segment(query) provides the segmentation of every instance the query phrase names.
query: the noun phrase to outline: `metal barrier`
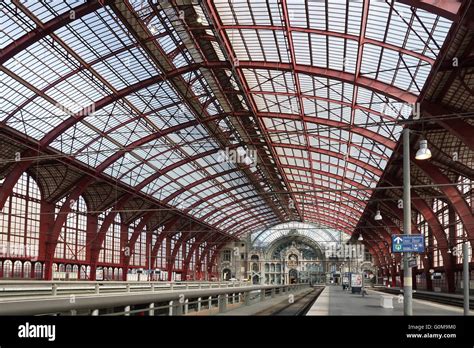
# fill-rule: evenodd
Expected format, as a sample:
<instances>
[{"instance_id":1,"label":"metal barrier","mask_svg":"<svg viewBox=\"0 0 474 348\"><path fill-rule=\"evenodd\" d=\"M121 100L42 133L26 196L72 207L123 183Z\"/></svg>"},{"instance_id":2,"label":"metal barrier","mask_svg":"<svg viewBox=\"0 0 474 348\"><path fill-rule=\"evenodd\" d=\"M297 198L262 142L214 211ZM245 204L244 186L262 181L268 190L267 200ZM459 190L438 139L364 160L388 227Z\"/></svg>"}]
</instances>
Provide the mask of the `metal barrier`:
<instances>
[{"instance_id":1,"label":"metal barrier","mask_svg":"<svg viewBox=\"0 0 474 348\"><path fill-rule=\"evenodd\" d=\"M16 296L37 296L69 294L92 293L98 294L116 292L156 291L186 289L197 289L250 286L252 284L245 282L170 282L156 281L152 282L132 281L59 281L55 280L51 281L31 281L12 280L6 281L4 280L0 282L0 298Z\"/></svg>"},{"instance_id":2,"label":"metal barrier","mask_svg":"<svg viewBox=\"0 0 474 348\"><path fill-rule=\"evenodd\" d=\"M206 309L219 308L220 313L226 311L228 303L242 303L246 305L250 304L252 300L258 298L262 301L269 298L308 286L308 284L276 285L254 285L235 282L217 283L213 282L199 283L192 282L174 283L161 283L137 284L140 282L121 282L119 286L108 282L84 282L77 288L78 282L42 282L42 286L47 286L48 291L36 298L30 294L28 297L8 296L0 298L0 315L128 315L144 314L151 315L179 315L188 314L190 310L199 311ZM15 290L5 288L5 282L0 282L0 289L7 293ZM117 291L111 291L110 285ZM74 288L75 293L71 292Z\"/></svg>"}]
</instances>

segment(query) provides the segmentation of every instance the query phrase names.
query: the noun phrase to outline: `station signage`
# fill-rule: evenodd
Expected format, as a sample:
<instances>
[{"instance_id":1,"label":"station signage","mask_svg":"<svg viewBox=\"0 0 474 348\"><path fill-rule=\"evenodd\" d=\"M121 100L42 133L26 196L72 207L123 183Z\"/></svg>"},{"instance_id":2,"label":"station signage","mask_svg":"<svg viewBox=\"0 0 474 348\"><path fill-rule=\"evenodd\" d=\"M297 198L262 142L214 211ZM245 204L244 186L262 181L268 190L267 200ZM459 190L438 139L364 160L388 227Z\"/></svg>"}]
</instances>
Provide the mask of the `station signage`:
<instances>
[{"instance_id":1,"label":"station signage","mask_svg":"<svg viewBox=\"0 0 474 348\"><path fill-rule=\"evenodd\" d=\"M419 253L423 253L425 249L424 236L420 234L412 234L408 235L392 235L392 252L395 253L410 252Z\"/></svg>"}]
</instances>

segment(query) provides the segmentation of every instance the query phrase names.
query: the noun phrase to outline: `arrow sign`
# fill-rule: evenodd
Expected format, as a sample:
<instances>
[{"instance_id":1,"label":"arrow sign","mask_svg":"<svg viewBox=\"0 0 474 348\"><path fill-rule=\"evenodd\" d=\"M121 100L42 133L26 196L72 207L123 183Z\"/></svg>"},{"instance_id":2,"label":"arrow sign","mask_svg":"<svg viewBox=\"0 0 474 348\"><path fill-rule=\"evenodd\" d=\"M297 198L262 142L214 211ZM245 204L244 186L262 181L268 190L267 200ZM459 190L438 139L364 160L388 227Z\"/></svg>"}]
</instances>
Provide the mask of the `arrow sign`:
<instances>
[{"instance_id":1,"label":"arrow sign","mask_svg":"<svg viewBox=\"0 0 474 348\"><path fill-rule=\"evenodd\" d=\"M407 252L421 253L424 252L425 243L424 242L424 236L420 234L411 234L409 235L392 235L392 252L396 253Z\"/></svg>"},{"instance_id":2,"label":"arrow sign","mask_svg":"<svg viewBox=\"0 0 474 348\"><path fill-rule=\"evenodd\" d=\"M397 236L392 240L397 244L399 244L404 240L398 236Z\"/></svg>"}]
</instances>

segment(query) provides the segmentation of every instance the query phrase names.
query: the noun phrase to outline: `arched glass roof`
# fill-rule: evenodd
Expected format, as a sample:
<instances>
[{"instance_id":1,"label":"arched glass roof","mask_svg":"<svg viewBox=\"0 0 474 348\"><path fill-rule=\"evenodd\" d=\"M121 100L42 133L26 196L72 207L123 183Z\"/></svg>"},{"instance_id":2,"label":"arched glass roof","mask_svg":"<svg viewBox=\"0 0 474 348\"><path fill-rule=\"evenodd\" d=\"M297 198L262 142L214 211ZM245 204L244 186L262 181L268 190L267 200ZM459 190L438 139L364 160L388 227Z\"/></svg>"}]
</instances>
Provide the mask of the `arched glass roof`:
<instances>
[{"instance_id":1,"label":"arched glass roof","mask_svg":"<svg viewBox=\"0 0 474 348\"><path fill-rule=\"evenodd\" d=\"M236 235L270 227L277 223L296 219L351 233L357 222L392 153L402 129L396 121L408 118L452 25L445 13L427 5L422 9L395 1L285 1L209 0L197 2L91 1L85 3L64 1L44 2L1 2L0 72L1 90L0 123L36 142L39 150L50 149L134 190L150 196L162 205L189 215L221 231ZM222 151L238 149L249 155L250 161L222 161Z\"/></svg>"},{"instance_id":2,"label":"arched glass roof","mask_svg":"<svg viewBox=\"0 0 474 348\"><path fill-rule=\"evenodd\" d=\"M299 236L306 237L316 242L321 247L333 245L345 242L349 239L349 236L344 233L333 229L321 227L314 224L295 221L283 223L264 230L255 232L251 234L250 239L253 247L258 248L265 248L275 241L282 238L287 237Z\"/></svg>"}]
</instances>

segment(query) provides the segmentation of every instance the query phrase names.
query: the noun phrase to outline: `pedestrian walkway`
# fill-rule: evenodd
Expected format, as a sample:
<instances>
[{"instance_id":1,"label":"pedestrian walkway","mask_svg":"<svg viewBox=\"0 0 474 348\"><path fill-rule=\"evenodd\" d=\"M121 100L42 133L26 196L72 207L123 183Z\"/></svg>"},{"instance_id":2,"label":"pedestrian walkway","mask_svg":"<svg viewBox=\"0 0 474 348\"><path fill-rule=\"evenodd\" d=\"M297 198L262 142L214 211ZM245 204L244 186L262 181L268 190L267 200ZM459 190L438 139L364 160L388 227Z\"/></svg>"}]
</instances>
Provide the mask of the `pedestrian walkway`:
<instances>
[{"instance_id":1,"label":"pedestrian walkway","mask_svg":"<svg viewBox=\"0 0 474 348\"><path fill-rule=\"evenodd\" d=\"M321 294L307 314L308 316L335 315L403 315L403 302L401 297L385 294L371 290L367 290L368 295L363 297L359 294L353 294L343 290L338 286L327 286ZM463 315L463 308L445 305L422 300L413 299L413 315ZM383 308L381 305L381 295L392 297L393 301L393 308ZM470 312L474 315L474 310Z\"/></svg>"}]
</instances>

